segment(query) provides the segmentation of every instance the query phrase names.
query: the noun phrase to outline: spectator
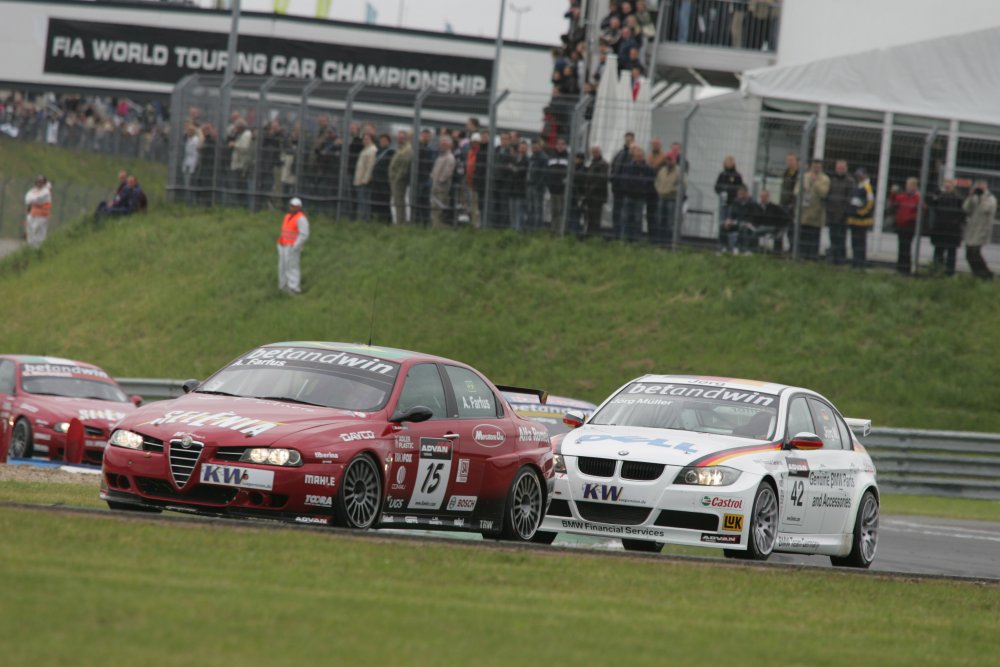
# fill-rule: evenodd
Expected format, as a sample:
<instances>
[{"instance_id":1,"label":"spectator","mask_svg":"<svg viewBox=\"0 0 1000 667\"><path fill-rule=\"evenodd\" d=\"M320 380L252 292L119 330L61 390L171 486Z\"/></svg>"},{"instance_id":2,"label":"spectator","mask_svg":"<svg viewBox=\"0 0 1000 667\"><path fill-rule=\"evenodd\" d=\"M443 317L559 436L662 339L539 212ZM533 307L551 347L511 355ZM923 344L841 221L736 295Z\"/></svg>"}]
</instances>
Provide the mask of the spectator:
<instances>
[{"instance_id":1,"label":"spectator","mask_svg":"<svg viewBox=\"0 0 1000 667\"><path fill-rule=\"evenodd\" d=\"M280 174L282 193L286 195L290 194L297 186L296 162L300 130L300 125L296 122L292 127L291 131L285 134L282 145L280 158L281 168ZM348 201L347 214L351 215L350 198L350 191L344 194Z\"/></svg>"},{"instance_id":2,"label":"spectator","mask_svg":"<svg viewBox=\"0 0 1000 667\"><path fill-rule=\"evenodd\" d=\"M624 147L616 153L611 163L610 172L613 199L612 214L613 229L615 238L624 238L624 220L623 216L626 185L623 179L623 171L631 159L631 152L635 139L634 133L626 132L624 139Z\"/></svg>"},{"instance_id":3,"label":"spectator","mask_svg":"<svg viewBox=\"0 0 1000 667\"><path fill-rule=\"evenodd\" d=\"M601 43L605 45L615 53L618 54L618 47L622 38L621 31L621 26L620 19L612 15L609 21L607 27L603 28L600 38Z\"/></svg>"},{"instance_id":4,"label":"spectator","mask_svg":"<svg viewBox=\"0 0 1000 667\"><path fill-rule=\"evenodd\" d=\"M375 161L372 172L372 212L375 220L387 223L392 221L391 202L390 165L395 152L391 144L391 139L388 134L382 133L378 138L378 146Z\"/></svg>"},{"instance_id":5,"label":"spectator","mask_svg":"<svg viewBox=\"0 0 1000 667\"><path fill-rule=\"evenodd\" d=\"M471 135L465 162L465 183L468 195L470 222L474 228L480 228L479 205L479 196L475 181L475 177L478 167L479 157L479 153L482 147L481 133L476 132Z\"/></svg>"},{"instance_id":6,"label":"spectator","mask_svg":"<svg viewBox=\"0 0 1000 667\"><path fill-rule=\"evenodd\" d=\"M819 256L819 248L822 229L826 222L826 202L830 187L830 179L822 170L822 160L816 159L811 162L809 171L804 175L802 183L803 188L800 227L800 234L799 253L801 258L808 260L817 260Z\"/></svg>"},{"instance_id":7,"label":"spectator","mask_svg":"<svg viewBox=\"0 0 1000 667\"><path fill-rule=\"evenodd\" d=\"M986 264L981 251L982 247L990 242L993 224L997 209L997 201L994 195L989 191L986 181L979 180L970 194L963 203L963 210L968 215L965 231L966 257L974 276L987 280L993 279L993 273Z\"/></svg>"},{"instance_id":8,"label":"spectator","mask_svg":"<svg viewBox=\"0 0 1000 667\"><path fill-rule=\"evenodd\" d=\"M448 208L453 173L455 169L456 160L452 152L453 143L451 138L447 136L442 136L439 141L439 150L431 171L430 180L431 223L433 228L441 228L446 226L444 220L444 213Z\"/></svg>"},{"instance_id":9,"label":"spectator","mask_svg":"<svg viewBox=\"0 0 1000 667\"><path fill-rule=\"evenodd\" d=\"M355 170L353 183L357 196L358 206L356 215L359 220L368 221L371 217L371 211L372 179L377 151L372 134L366 133L362 137L363 148L359 154Z\"/></svg>"},{"instance_id":10,"label":"spectator","mask_svg":"<svg viewBox=\"0 0 1000 667\"><path fill-rule=\"evenodd\" d=\"M591 148L591 162L587 168L583 198L586 217L586 232L588 236L599 236L601 232L601 225L603 214L603 210L608 198L608 184L610 168L608 163L603 158L601 148L596 145Z\"/></svg>"},{"instance_id":11,"label":"spectator","mask_svg":"<svg viewBox=\"0 0 1000 667\"><path fill-rule=\"evenodd\" d=\"M749 0L730 0L731 22L731 27L730 31L731 37L731 44L733 48L744 48L744 31L746 16L746 11Z\"/></svg>"},{"instance_id":12,"label":"spectator","mask_svg":"<svg viewBox=\"0 0 1000 667\"><path fill-rule=\"evenodd\" d=\"M686 43L691 40L690 27L690 20L692 9L692 0L679 0L675 5L676 9L675 24L676 28L675 33L675 38L678 43Z\"/></svg>"},{"instance_id":13,"label":"spectator","mask_svg":"<svg viewBox=\"0 0 1000 667\"><path fill-rule=\"evenodd\" d=\"M300 282L300 263L301 251L310 234L310 229L308 220L302 211L302 201L296 197L290 200L288 212L283 219L281 231L277 241L278 263L278 275L279 291L289 295L297 295L301 293Z\"/></svg>"},{"instance_id":14,"label":"spectator","mask_svg":"<svg viewBox=\"0 0 1000 667\"><path fill-rule=\"evenodd\" d=\"M39 249L47 237L47 229L52 207L52 191L51 184L44 175L37 175L32 188L26 193L25 200L26 211L25 228L25 236L27 244L32 248Z\"/></svg>"},{"instance_id":15,"label":"spectator","mask_svg":"<svg viewBox=\"0 0 1000 667\"><path fill-rule=\"evenodd\" d=\"M651 223L650 235L652 243L664 245L671 242L678 195L682 176L681 171L676 162L675 153L666 153L663 164L656 173L655 188L659 198L655 218Z\"/></svg>"},{"instance_id":16,"label":"spectator","mask_svg":"<svg viewBox=\"0 0 1000 667\"><path fill-rule=\"evenodd\" d=\"M626 25L621 31L621 38L617 46L618 63L619 71L630 71L633 65L633 63L630 55L635 48L637 53L640 46L640 42L633 34L631 29Z\"/></svg>"},{"instance_id":17,"label":"spectator","mask_svg":"<svg viewBox=\"0 0 1000 667\"><path fill-rule=\"evenodd\" d=\"M729 208L731 214L723 223L720 229L720 243L722 252L730 251L734 254L751 254L757 247L757 236L755 223L760 217L760 209L750 196L748 190L744 184L737 187L737 193Z\"/></svg>"},{"instance_id":18,"label":"spectator","mask_svg":"<svg viewBox=\"0 0 1000 667\"><path fill-rule=\"evenodd\" d=\"M401 130L397 134L397 150L390 163L389 170L391 189L392 205L395 211L395 224L406 224L406 194L411 178L411 166L413 154L412 143L408 132Z\"/></svg>"},{"instance_id":19,"label":"spectator","mask_svg":"<svg viewBox=\"0 0 1000 667\"><path fill-rule=\"evenodd\" d=\"M480 133L480 143L473 178L473 187L476 193L477 211L481 227L489 227L492 222L490 212L485 211L486 201L486 190L489 155L493 148L489 131L484 129Z\"/></svg>"},{"instance_id":20,"label":"spectator","mask_svg":"<svg viewBox=\"0 0 1000 667\"><path fill-rule=\"evenodd\" d=\"M336 129L328 127L323 136L314 147L314 161L316 173L313 178L313 192L324 195L338 191L340 187L339 179L341 159L343 148L342 142Z\"/></svg>"},{"instance_id":21,"label":"spectator","mask_svg":"<svg viewBox=\"0 0 1000 667\"><path fill-rule=\"evenodd\" d=\"M526 188L526 221L527 229L532 230L541 228L544 223L544 200L546 188L546 176L549 157L543 149L540 140L534 139L531 145L531 152L528 162L528 168Z\"/></svg>"},{"instance_id":22,"label":"spectator","mask_svg":"<svg viewBox=\"0 0 1000 667\"><path fill-rule=\"evenodd\" d=\"M651 13L648 9L645 0L637 0L635 7L635 12L634 16L640 29L640 34L645 41L652 40L655 38L656 30L656 26Z\"/></svg>"},{"instance_id":23,"label":"spectator","mask_svg":"<svg viewBox=\"0 0 1000 667\"><path fill-rule=\"evenodd\" d=\"M774 252L779 253L783 251L782 239L791 222L791 218L785 209L770 200L770 193L766 190L762 190L759 195L758 214L755 224L757 228L757 234L758 238L769 233L774 240Z\"/></svg>"},{"instance_id":24,"label":"spectator","mask_svg":"<svg viewBox=\"0 0 1000 667\"><path fill-rule=\"evenodd\" d=\"M848 173L848 166L846 160L836 160L834 173L830 178L830 189L827 199L827 222L831 247L830 252L832 262L836 265L844 265L847 260L846 247L847 225L847 219L850 208L850 202L855 186L854 180Z\"/></svg>"},{"instance_id":25,"label":"spectator","mask_svg":"<svg viewBox=\"0 0 1000 667\"><path fill-rule=\"evenodd\" d=\"M583 200L586 188L587 169L586 164L586 153L578 152L575 156L573 169L574 175L569 200L569 208L567 220L567 226L568 230L575 233L580 237L584 235L583 220Z\"/></svg>"},{"instance_id":26,"label":"spectator","mask_svg":"<svg viewBox=\"0 0 1000 667\"><path fill-rule=\"evenodd\" d=\"M500 228L510 223L510 190L511 166L515 159L515 154L512 147L510 133L504 132L499 135L500 142L495 160L494 169L493 194L491 200L492 213L489 227Z\"/></svg>"},{"instance_id":27,"label":"spectator","mask_svg":"<svg viewBox=\"0 0 1000 667\"><path fill-rule=\"evenodd\" d=\"M941 193L931 201L933 215L931 229L931 241L934 247L934 266L944 271L946 275L951 276L955 274L957 249L961 244L965 215L963 209L963 199L955 192L955 179L945 179Z\"/></svg>"},{"instance_id":28,"label":"spectator","mask_svg":"<svg viewBox=\"0 0 1000 667\"><path fill-rule=\"evenodd\" d=\"M874 226L874 193L865 169L859 167L854 174L856 186L851 197L848 224L850 231L852 255L852 267L856 269L864 269L866 265L867 232Z\"/></svg>"},{"instance_id":29,"label":"spectator","mask_svg":"<svg viewBox=\"0 0 1000 667\"><path fill-rule=\"evenodd\" d=\"M794 152L786 154L786 168L782 175L781 188L779 198L779 204L783 207L790 217L794 218L796 211L796 194L800 175L799 172L799 161L797 156Z\"/></svg>"},{"instance_id":30,"label":"spectator","mask_svg":"<svg viewBox=\"0 0 1000 667\"><path fill-rule=\"evenodd\" d=\"M359 123L353 122L349 125L348 150L348 164L349 192L344 194L346 201L346 211L349 218L356 212L358 204L358 197L354 190L353 183L353 179L356 172L357 163L360 155L365 146Z\"/></svg>"},{"instance_id":31,"label":"spectator","mask_svg":"<svg viewBox=\"0 0 1000 667\"><path fill-rule=\"evenodd\" d=\"M625 184L625 198L623 214L624 224L624 239L634 241L642 240L642 228L643 210L652 197L657 196L654 185L655 175L645 160L645 153L639 146L632 146L631 161L623 168L622 177Z\"/></svg>"},{"instance_id":32,"label":"spectator","mask_svg":"<svg viewBox=\"0 0 1000 667\"><path fill-rule=\"evenodd\" d=\"M647 162L654 172L658 172L661 166L665 163L667 155L666 151L664 151L661 139L657 137L652 139L650 143L650 151L647 157Z\"/></svg>"},{"instance_id":33,"label":"spectator","mask_svg":"<svg viewBox=\"0 0 1000 667\"><path fill-rule=\"evenodd\" d=\"M238 117L234 124L233 131L227 145L231 152L230 167L230 176L229 187L232 195L249 194L249 182L253 160L253 151L254 147L253 134L244 119ZM239 201L239 197L236 197L235 201Z\"/></svg>"},{"instance_id":34,"label":"spectator","mask_svg":"<svg viewBox=\"0 0 1000 667\"><path fill-rule=\"evenodd\" d=\"M739 187L744 184L741 174L737 170L734 156L726 156L723 165L723 169L718 176L715 186L715 191L720 198L720 218L724 220L730 218L729 205L736 197Z\"/></svg>"},{"instance_id":35,"label":"spectator","mask_svg":"<svg viewBox=\"0 0 1000 667\"><path fill-rule=\"evenodd\" d=\"M912 271L912 246L921 202L918 187L918 179L911 177L906 180L904 192L900 193L894 184L890 190L890 201L895 210L895 229L898 241L897 272L908 276Z\"/></svg>"},{"instance_id":36,"label":"spectator","mask_svg":"<svg viewBox=\"0 0 1000 667\"><path fill-rule=\"evenodd\" d=\"M507 165L508 174L507 181L509 189L508 198L510 222L511 228L518 232L524 225L525 215L525 204L527 185L527 176L529 167L528 144L523 141L518 141L514 146L516 151Z\"/></svg>"},{"instance_id":37,"label":"spectator","mask_svg":"<svg viewBox=\"0 0 1000 667\"><path fill-rule=\"evenodd\" d=\"M148 206L148 201L145 193L141 186L138 184L137 179L134 175L129 175L127 182L127 187L129 194L128 203L127 205L128 209L127 213L146 213Z\"/></svg>"},{"instance_id":38,"label":"spectator","mask_svg":"<svg viewBox=\"0 0 1000 667\"><path fill-rule=\"evenodd\" d=\"M550 196L551 223L553 230L558 230L564 222L564 204L566 181L569 165L569 154L566 140L561 137L557 140L556 148L549 156L546 168L546 176L545 180Z\"/></svg>"},{"instance_id":39,"label":"spectator","mask_svg":"<svg viewBox=\"0 0 1000 667\"><path fill-rule=\"evenodd\" d=\"M185 134L184 155L182 165L182 177L185 189L190 191L194 177L198 170L199 160L203 139L197 127L193 122L188 121L184 123Z\"/></svg>"},{"instance_id":40,"label":"spectator","mask_svg":"<svg viewBox=\"0 0 1000 667\"><path fill-rule=\"evenodd\" d=\"M418 142L417 167L418 171L417 178L417 185L418 189L416 199L415 220L421 224L425 224L429 221L430 207L430 178L432 169L436 159L435 149L431 142L433 134L426 128L421 130Z\"/></svg>"},{"instance_id":41,"label":"spectator","mask_svg":"<svg viewBox=\"0 0 1000 667\"><path fill-rule=\"evenodd\" d=\"M272 194L276 182L280 177L280 166L281 148L284 137L284 132L279 119L274 117L261 138L260 153L259 178L256 189L258 193L262 194L266 197Z\"/></svg>"},{"instance_id":42,"label":"spectator","mask_svg":"<svg viewBox=\"0 0 1000 667\"><path fill-rule=\"evenodd\" d=\"M218 146L218 139L216 131L213 125L208 122L201 126L202 141L200 149L200 158L198 163L194 180L195 185L199 190L196 199L199 203L210 204L213 197L213 180L215 156Z\"/></svg>"}]
</instances>

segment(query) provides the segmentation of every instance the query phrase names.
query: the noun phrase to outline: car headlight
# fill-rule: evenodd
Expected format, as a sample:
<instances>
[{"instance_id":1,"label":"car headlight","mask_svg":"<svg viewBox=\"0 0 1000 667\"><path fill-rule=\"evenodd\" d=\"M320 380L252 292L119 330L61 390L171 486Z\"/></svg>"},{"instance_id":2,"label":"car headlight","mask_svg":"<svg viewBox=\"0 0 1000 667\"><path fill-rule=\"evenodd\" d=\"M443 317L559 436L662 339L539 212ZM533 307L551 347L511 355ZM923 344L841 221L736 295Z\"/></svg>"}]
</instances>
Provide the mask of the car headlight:
<instances>
[{"instance_id":1,"label":"car headlight","mask_svg":"<svg viewBox=\"0 0 1000 667\"><path fill-rule=\"evenodd\" d=\"M557 453L553 455L553 468L555 473L566 473L567 471L564 460L562 455Z\"/></svg>"},{"instance_id":2,"label":"car headlight","mask_svg":"<svg viewBox=\"0 0 1000 667\"><path fill-rule=\"evenodd\" d=\"M739 479L742 471L722 466L710 466L706 467L689 467L682 469L673 483L678 484L708 486L724 486L731 485Z\"/></svg>"},{"instance_id":3,"label":"car headlight","mask_svg":"<svg viewBox=\"0 0 1000 667\"><path fill-rule=\"evenodd\" d=\"M108 442L110 445L137 450L141 450L143 445L143 436L137 433L127 430L121 429L113 432Z\"/></svg>"},{"instance_id":4,"label":"car headlight","mask_svg":"<svg viewBox=\"0 0 1000 667\"><path fill-rule=\"evenodd\" d=\"M67 433L70 425L69 422L58 422L53 426L53 430L59 433Z\"/></svg>"},{"instance_id":5,"label":"car headlight","mask_svg":"<svg viewBox=\"0 0 1000 667\"><path fill-rule=\"evenodd\" d=\"M302 459L300 454L296 450L281 448L252 448L245 451L239 460L242 462L248 462L258 464L266 464L278 466L298 466L302 464Z\"/></svg>"}]
</instances>

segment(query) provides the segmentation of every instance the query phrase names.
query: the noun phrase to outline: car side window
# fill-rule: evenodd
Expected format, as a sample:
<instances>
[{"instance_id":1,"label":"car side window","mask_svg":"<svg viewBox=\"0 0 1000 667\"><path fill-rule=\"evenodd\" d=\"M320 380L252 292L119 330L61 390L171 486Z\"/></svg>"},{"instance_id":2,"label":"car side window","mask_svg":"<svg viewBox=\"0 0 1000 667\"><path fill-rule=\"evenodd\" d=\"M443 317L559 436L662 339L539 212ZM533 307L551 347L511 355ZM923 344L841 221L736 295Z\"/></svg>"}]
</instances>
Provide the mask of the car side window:
<instances>
[{"instance_id":1,"label":"car side window","mask_svg":"<svg viewBox=\"0 0 1000 667\"><path fill-rule=\"evenodd\" d=\"M397 410L403 412L417 406L422 406L431 409L433 415L431 419L443 419L447 417L445 392L437 366L432 363L411 365L397 403Z\"/></svg>"},{"instance_id":2,"label":"car side window","mask_svg":"<svg viewBox=\"0 0 1000 667\"><path fill-rule=\"evenodd\" d=\"M813 419L818 431L814 432L823 439L825 449L843 449L841 438L837 423L837 418L832 408L828 405L814 398L810 398L808 402L813 415Z\"/></svg>"},{"instance_id":3,"label":"car side window","mask_svg":"<svg viewBox=\"0 0 1000 667\"><path fill-rule=\"evenodd\" d=\"M495 395L480 377L468 369L446 365L445 370L452 387L457 405L459 418L496 418L498 414L498 408Z\"/></svg>"},{"instance_id":4,"label":"car side window","mask_svg":"<svg viewBox=\"0 0 1000 667\"><path fill-rule=\"evenodd\" d=\"M852 440L849 428L843 418L837 416L836 420L841 437L842 444L844 449L853 449L853 440Z\"/></svg>"},{"instance_id":5,"label":"car side window","mask_svg":"<svg viewBox=\"0 0 1000 667\"><path fill-rule=\"evenodd\" d=\"M8 360L4 360L0 362L0 394L13 394L15 386L15 367L14 363Z\"/></svg>"},{"instance_id":6,"label":"car side window","mask_svg":"<svg viewBox=\"0 0 1000 667\"><path fill-rule=\"evenodd\" d=\"M791 438L801 432L815 433L815 429L810 411L807 403L805 397L796 397L790 402L787 423L787 437Z\"/></svg>"}]
</instances>

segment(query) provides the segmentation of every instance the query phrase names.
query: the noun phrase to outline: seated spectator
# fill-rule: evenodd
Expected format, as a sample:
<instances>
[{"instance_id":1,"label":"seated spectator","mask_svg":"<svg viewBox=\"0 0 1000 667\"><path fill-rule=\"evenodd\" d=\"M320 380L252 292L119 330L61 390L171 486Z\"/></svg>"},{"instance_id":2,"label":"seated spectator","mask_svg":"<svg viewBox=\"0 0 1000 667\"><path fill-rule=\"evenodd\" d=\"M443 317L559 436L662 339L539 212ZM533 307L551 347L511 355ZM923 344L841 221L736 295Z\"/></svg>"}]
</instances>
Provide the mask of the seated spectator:
<instances>
[{"instance_id":1,"label":"seated spectator","mask_svg":"<svg viewBox=\"0 0 1000 667\"><path fill-rule=\"evenodd\" d=\"M105 201L100 202L97 208L98 213L120 204L123 196L123 192L127 187L128 173L124 170L120 170L118 174L118 184L116 189L111 198Z\"/></svg>"},{"instance_id":2,"label":"seated spectator","mask_svg":"<svg viewBox=\"0 0 1000 667\"><path fill-rule=\"evenodd\" d=\"M608 26L602 30L600 38L601 43L612 49L617 53L618 47L621 40L621 25L620 20L616 17L612 17Z\"/></svg>"},{"instance_id":3,"label":"seated spectator","mask_svg":"<svg viewBox=\"0 0 1000 667\"><path fill-rule=\"evenodd\" d=\"M644 40L651 40L655 38L656 26L653 18L644 0L639 0L636 4L636 10L634 15L640 28L640 33Z\"/></svg>"},{"instance_id":4,"label":"seated spectator","mask_svg":"<svg viewBox=\"0 0 1000 667\"><path fill-rule=\"evenodd\" d=\"M791 221L789 214L784 208L770 200L770 193L766 190L762 190L759 195L759 210L755 223L758 239L763 236L771 235L773 239L773 251L780 254L783 250L783 238L786 230L789 226Z\"/></svg>"},{"instance_id":5,"label":"seated spectator","mask_svg":"<svg viewBox=\"0 0 1000 667\"><path fill-rule=\"evenodd\" d=\"M139 185L135 176L129 175L126 179L124 187L121 188L109 202L101 202L96 212L98 217L107 216L123 216L146 211L148 203L145 193Z\"/></svg>"},{"instance_id":6,"label":"seated spectator","mask_svg":"<svg viewBox=\"0 0 1000 667\"><path fill-rule=\"evenodd\" d=\"M759 219L760 209L750 196L746 185L740 185L737 189L736 199L729 205L729 216L723 220L720 230L720 244L722 252L751 254L757 245L757 230L754 223Z\"/></svg>"}]
</instances>

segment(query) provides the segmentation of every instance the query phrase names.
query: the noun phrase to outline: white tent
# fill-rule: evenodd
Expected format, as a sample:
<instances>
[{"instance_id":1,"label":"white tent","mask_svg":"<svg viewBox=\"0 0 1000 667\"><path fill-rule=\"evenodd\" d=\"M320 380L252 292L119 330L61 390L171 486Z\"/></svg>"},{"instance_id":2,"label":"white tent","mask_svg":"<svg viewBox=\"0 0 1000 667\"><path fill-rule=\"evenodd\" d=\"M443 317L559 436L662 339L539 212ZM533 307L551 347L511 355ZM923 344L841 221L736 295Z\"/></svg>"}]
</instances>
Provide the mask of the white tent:
<instances>
[{"instance_id":1,"label":"white tent","mask_svg":"<svg viewBox=\"0 0 1000 667\"><path fill-rule=\"evenodd\" d=\"M791 66L763 68L744 72L741 90L745 93L762 97L806 102L996 125L1000 108L1000 42L1000 26L989 29Z\"/></svg>"},{"instance_id":2,"label":"white tent","mask_svg":"<svg viewBox=\"0 0 1000 667\"><path fill-rule=\"evenodd\" d=\"M591 126L590 144L600 146L604 155L609 160L621 147L625 133L629 131L635 133L637 145L646 148L651 138L652 108L648 80L643 76L637 98L633 101L633 91L630 72L618 72L617 59L614 55L609 55L599 84Z\"/></svg>"}]
</instances>

